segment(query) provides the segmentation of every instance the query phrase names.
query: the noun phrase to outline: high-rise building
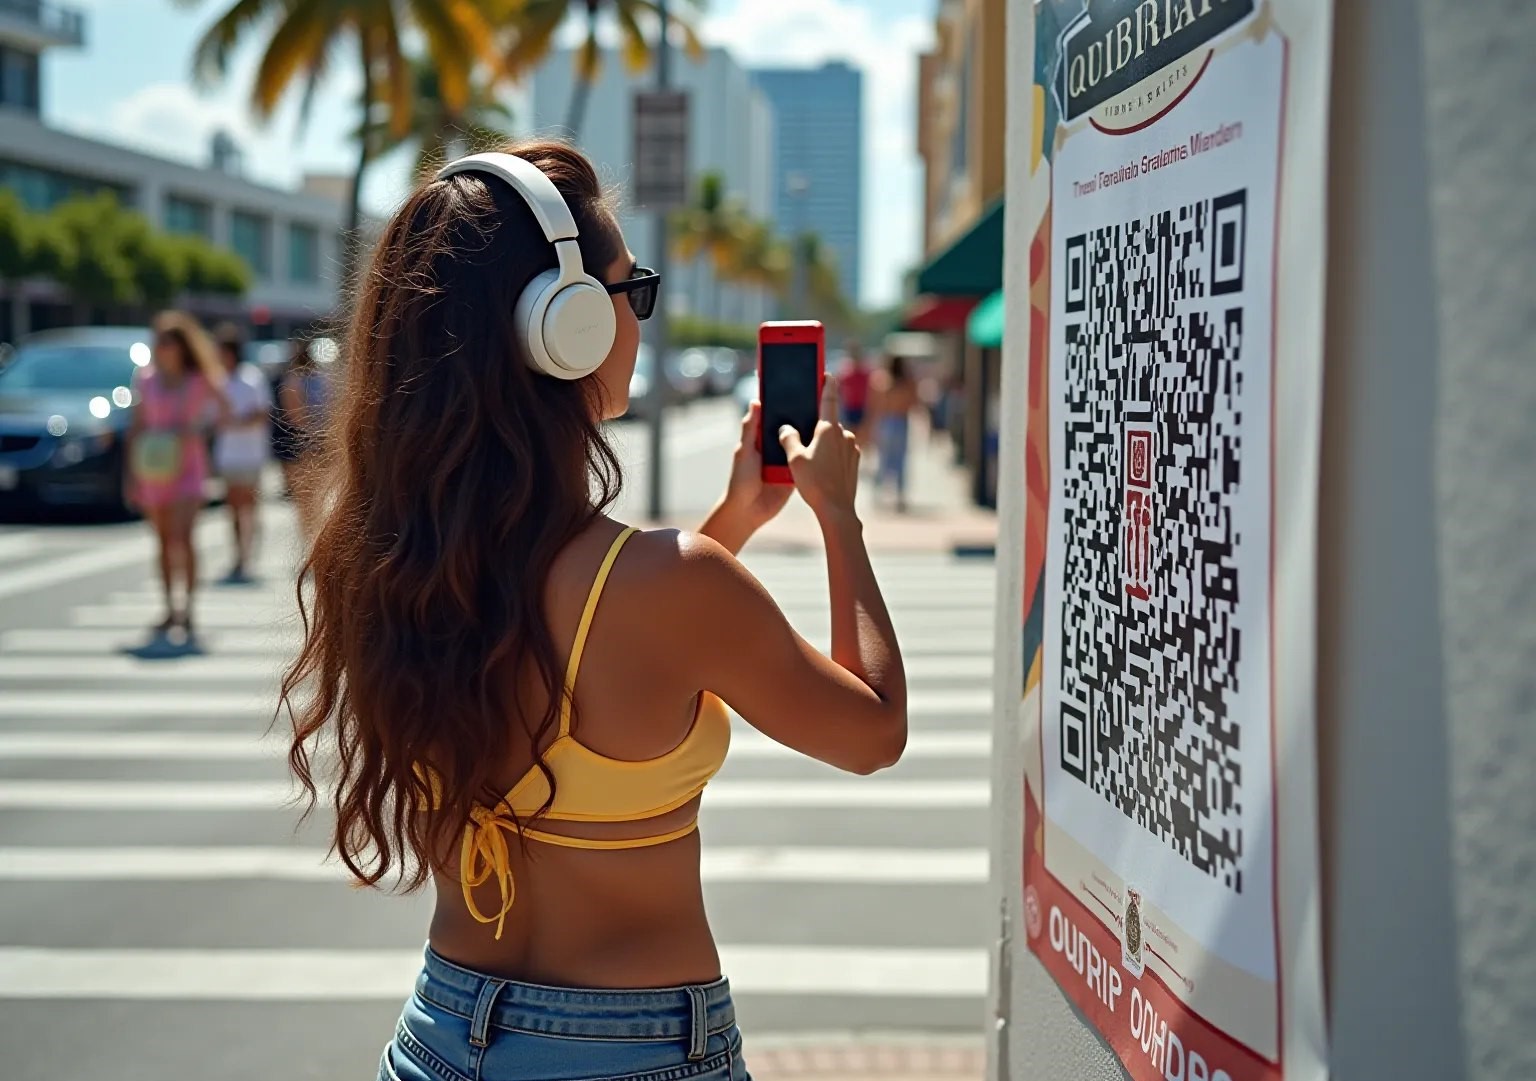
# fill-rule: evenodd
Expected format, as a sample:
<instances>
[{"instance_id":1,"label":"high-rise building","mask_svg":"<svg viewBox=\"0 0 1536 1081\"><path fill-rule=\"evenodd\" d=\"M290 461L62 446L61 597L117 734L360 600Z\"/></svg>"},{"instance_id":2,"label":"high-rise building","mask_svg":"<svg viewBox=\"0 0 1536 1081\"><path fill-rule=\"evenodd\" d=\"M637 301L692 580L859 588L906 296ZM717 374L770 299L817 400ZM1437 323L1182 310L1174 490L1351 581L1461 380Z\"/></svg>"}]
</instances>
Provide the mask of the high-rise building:
<instances>
[{"instance_id":1,"label":"high-rise building","mask_svg":"<svg viewBox=\"0 0 1536 1081\"><path fill-rule=\"evenodd\" d=\"M693 178L710 171L720 174L727 197L739 200L747 214L763 221L774 213L773 116L766 98L743 68L724 49L710 48L698 62L676 53L671 66L671 84L690 93L689 167ZM654 71L631 75L616 54L609 56L591 90L576 141L598 166L602 180L620 196L620 224L638 261L645 265L658 248L654 215L628 207L633 153L633 91L654 86ZM670 312L748 326L772 316L771 299L759 289L722 284L701 259L691 265L675 263L662 292ZM534 135L570 136L564 125L575 76L572 52L556 50L532 75L530 111Z\"/></svg>"},{"instance_id":2,"label":"high-rise building","mask_svg":"<svg viewBox=\"0 0 1536 1081\"><path fill-rule=\"evenodd\" d=\"M790 236L814 232L835 252L845 296L853 303L860 301L863 113L861 72L841 62L830 62L819 68L756 69L754 76L769 98L776 117L774 202L779 232Z\"/></svg>"}]
</instances>

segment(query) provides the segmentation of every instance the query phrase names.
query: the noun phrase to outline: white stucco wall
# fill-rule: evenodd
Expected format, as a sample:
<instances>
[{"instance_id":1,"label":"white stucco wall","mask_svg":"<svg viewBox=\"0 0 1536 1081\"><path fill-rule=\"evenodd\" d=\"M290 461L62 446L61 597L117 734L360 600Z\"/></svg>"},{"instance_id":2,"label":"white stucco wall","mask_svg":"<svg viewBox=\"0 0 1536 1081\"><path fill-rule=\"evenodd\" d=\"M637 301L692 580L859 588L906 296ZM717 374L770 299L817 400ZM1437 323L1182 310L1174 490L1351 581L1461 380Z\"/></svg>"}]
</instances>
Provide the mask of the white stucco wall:
<instances>
[{"instance_id":1,"label":"white stucco wall","mask_svg":"<svg viewBox=\"0 0 1536 1081\"><path fill-rule=\"evenodd\" d=\"M1465 5L1449 0L1351 0L1337 3L1329 193L1328 307L1319 555L1319 725L1325 938L1332 1076L1350 1081L1516 1081L1536 1077L1536 636L1536 282L1536 114L1527 105L1536 93L1536 7L1520 0ZM1019 942L1022 792L1014 706L1022 681L1017 632L1005 615L999 628L997 677L1002 710L996 746L994 863L999 920L993 1077L1118 1080L1126 1075ZM1000 560L1000 595L1020 597L1026 296L1027 215L1009 212ZM1009 200L1021 199L1031 56L1023 18L1010 24Z\"/></svg>"}]
</instances>

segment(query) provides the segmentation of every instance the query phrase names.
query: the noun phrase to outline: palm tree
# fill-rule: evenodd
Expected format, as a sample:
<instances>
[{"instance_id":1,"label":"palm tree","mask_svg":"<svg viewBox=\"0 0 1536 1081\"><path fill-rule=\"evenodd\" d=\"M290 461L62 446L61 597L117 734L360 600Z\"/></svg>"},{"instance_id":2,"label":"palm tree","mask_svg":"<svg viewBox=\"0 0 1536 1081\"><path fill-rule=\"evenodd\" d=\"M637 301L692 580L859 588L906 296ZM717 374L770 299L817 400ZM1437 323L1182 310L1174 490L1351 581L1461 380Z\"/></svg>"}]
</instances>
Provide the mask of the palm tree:
<instances>
[{"instance_id":1,"label":"palm tree","mask_svg":"<svg viewBox=\"0 0 1536 1081\"><path fill-rule=\"evenodd\" d=\"M774 236L768 222L748 221L741 230L724 272L732 280L762 288L775 294L782 294L790 283L791 261L786 245Z\"/></svg>"},{"instance_id":2,"label":"palm tree","mask_svg":"<svg viewBox=\"0 0 1536 1081\"><path fill-rule=\"evenodd\" d=\"M819 318L834 325L845 325L851 317L852 309L849 300L843 293L834 251L824 244L820 236L813 233L801 234L795 243L796 265L800 295L795 302L804 305Z\"/></svg>"},{"instance_id":3,"label":"palm tree","mask_svg":"<svg viewBox=\"0 0 1536 1081\"><path fill-rule=\"evenodd\" d=\"M528 70L550 52L556 32L569 14L577 14L585 18L586 38L575 54L576 74L565 125L574 141L580 133L592 84L596 81L602 67L602 51L597 36L598 16L606 9L613 13L621 30L623 58L631 72L640 73L650 64L652 47L642 25L642 15L652 24L660 21L660 6L653 0L514 0L519 27L517 43L508 59L515 70ZM697 60L704 50L691 21L669 10L667 21L681 33L688 53ZM703 9L705 0L679 0L696 11Z\"/></svg>"},{"instance_id":4,"label":"palm tree","mask_svg":"<svg viewBox=\"0 0 1536 1081\"><path fill-rule=\"evenodd\" d=\"M332 51L345 40L354 44L364 77L358 107L365 124L375 101L387 101L389 128L397 137L405 137L411 126L414 85L400 42L408 32L419 31L437 73L442 100L450 109L464 111L470 99L470 73L478 60L498 79L509 72L498 45L492 6L484 0L236 0L204 34L194 53L194 75L204 85L222 80L235 49L259 29L269 27L251 94L252 107L260 119L267 120L297 80L303 87L299 126L306 122L318 85L327 73ZM355 239L360 219L360 185L370 160L370 140L360 138L348 210L348 230ZM180 0L194 5L200 0Z\"/></svg>"},{"instance_id":5,"label":"palm tree","mask_svg":"<svg viewBox=\"0 0 1536 1081\"><path fill-rule=\"evenodd\" d=\"M427 56L418 55L409 59L414 85L415 106L408 131L402 136L396 134L390 123L389 102L377 102L367 127L371 158L375 160L407 144L416 147L412 176L418 180L425 178L442 163L461 154L494 148L512 141L507 129L514 119L511 110L497 98L495 83L478 71L472 73L467 101L462 109L451 108L444 99L437 69Z\"/></svg>"},{"instance_id":6,"label":"palm tree","mask_svg":"<svg viewBox=\"0 0 1536 1081\"><path fill-rule=\"evenodd\" d=\"M729 266L748 226L739 202L726 196L722 174L710 170L698 178L692 204L674 214L670 224L674 253L685 262L705 255L716 270L725 271Z\"/></svg>"},{"instance_id":7,"label":"palm tree","mask_svg":"<svg viewBox=\"0 0 1536 1081\"><path fill-rule=\"evenodd\" d=\"M713 313L718 322L723 300L719 287L724 281L729 280L749 224L739 202L726 196L722 175L712 171L701 175L695 187L693 203L673 215L668 224L673 251L681 261L688 262L702 258L713 271L715 309Z\"/></svg>"}]
</instances>

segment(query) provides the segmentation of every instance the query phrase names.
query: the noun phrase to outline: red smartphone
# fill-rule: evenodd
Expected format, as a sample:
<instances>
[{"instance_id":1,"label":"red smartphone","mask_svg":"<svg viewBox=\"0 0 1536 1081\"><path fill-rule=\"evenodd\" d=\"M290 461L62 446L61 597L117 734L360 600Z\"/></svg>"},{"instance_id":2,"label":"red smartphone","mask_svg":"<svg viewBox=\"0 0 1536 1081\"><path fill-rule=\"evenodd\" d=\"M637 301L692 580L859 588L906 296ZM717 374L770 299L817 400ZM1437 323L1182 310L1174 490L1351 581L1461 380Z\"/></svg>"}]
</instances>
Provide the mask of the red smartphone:
<instances>
[{"instance_id":1,"label":"red smartphone","mask_svg":"<svg viewBox=\"0 0 1536 1081\"><path fill-rule=\"evenodd\" d=\"M824 381L824 327L820 321L771 321L760 324L758 350L759 399L761 403L759 442L762 459L762 478L766 483L793 484L785 453L776 434L785 423L793 425L807 444L811 440L818 420L820 398Z\"/></svg>"}]
</instances>

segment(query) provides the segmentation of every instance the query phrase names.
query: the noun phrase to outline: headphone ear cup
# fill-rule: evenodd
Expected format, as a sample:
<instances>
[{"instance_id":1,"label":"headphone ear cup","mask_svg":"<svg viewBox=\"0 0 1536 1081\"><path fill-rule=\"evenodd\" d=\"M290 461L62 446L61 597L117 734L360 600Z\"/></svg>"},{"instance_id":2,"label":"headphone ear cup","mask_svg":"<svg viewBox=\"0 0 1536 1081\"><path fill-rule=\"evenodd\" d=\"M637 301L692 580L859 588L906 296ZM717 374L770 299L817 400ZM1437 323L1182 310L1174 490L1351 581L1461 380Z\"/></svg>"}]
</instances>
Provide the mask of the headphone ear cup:
<instances>
[{"instance_id":1,"label":"headphone ear cup","mask_svg":"<svg viewBox=\"0 0 1536 1081\"><path fill-rule=\"evenodd\" d=\"M597 369L606 358L615 338L616 328L612 300L599 282L587 276L560 287L558 269L543 271L530 281L515 305L514 318L521 345L530 366L542 374L566 380L582 379Z\"/></svg>"},{"instance_id":2,"label":"headphone ear cup","mask_svg":"<svg viewBox=\"0 0 1536 1081\"><path fill-rule=\"evenodd\" d=\"M560 373L556 369L545 345L542 329L542 313L547 305L559 276L557 269L550 269L542 272L533 278L519 295L514 307L514 321L519 345L529 366L539 373L558 377Z\"/></svg>"},{"instance_id":3,"label":"headphone ear cup","mask_svg":"<svg viewBox=\"0 0 1536 1081\"><path fill-rule=\"evenodd\" d=\"M614 343L616 328L613 300L599 282L585 276L559 288L546 307L543 316L543 328L545 347L553 362L566 373L565 378L581 378L595 371L606 359Z\"/></svg>"}]
</instances>

